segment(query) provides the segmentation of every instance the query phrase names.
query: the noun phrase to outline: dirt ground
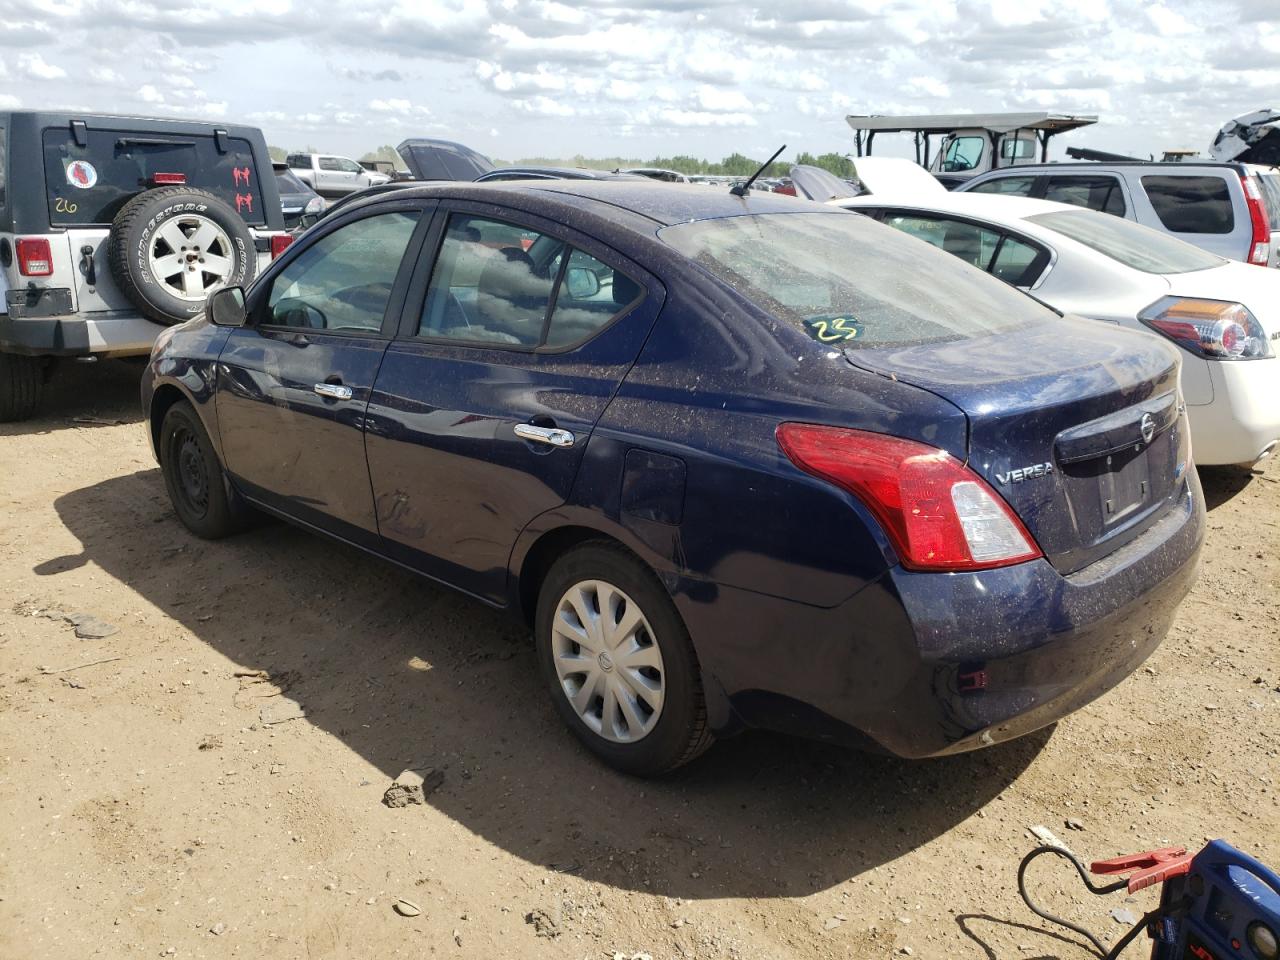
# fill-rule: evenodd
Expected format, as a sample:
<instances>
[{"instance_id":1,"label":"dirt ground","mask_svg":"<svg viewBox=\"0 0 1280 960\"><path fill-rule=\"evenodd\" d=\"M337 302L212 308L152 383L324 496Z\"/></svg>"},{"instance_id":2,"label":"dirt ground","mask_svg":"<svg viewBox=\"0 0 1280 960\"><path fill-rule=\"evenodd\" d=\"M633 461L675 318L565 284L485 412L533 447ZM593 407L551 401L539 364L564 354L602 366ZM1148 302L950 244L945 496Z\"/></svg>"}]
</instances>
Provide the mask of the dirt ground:
<instances>
[{"instance_id":1,"label":"dirt ground","mask_svg":"<svg viewBox=\"0 0 1280 960\"><path fill-rule=\"evenodd\" d=\"M144 956L281 958L464 957L667 958L1088 957L1077 941L1043 926L1018 902L1014 877L1032 825L1045 824L1088 859L1220 836L1280 867L1280 737L1280 467L1258 474L1203 472L1211 512L1202 578L1152 661L1103 699L1049 731L981 752L934 762L902 762L759 733L724 741L691 767L659 783L628 780L593 762L562 727L542 689L525 629L469 601L351 550L279 524L212 545L193 539L173 517L137 413L137 366L107 363L63 369L38 421L0 427L0 957L22 960ZM1123 930L1109 911L1150 906L1151 896L1088 898L1065 866L1036 866L1032 878L1050 904L1114 941ZM422 806L386 808L382 793L405 767L443 770L443 781ZM86 613L119 628L110 637L81 639L64 615ZM409 918L393 910L400 897L421 910Z\"/></svg>"}]
</instances>

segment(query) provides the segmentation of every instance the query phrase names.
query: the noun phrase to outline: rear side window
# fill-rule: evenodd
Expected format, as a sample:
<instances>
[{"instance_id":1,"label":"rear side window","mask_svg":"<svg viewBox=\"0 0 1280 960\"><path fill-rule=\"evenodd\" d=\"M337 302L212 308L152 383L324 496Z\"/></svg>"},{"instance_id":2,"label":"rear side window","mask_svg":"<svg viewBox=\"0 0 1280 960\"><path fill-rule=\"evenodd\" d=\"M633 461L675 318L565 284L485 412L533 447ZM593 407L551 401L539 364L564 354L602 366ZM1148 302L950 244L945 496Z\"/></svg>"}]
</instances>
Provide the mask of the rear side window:
<instances>
[{"instance_id":1,"label":"rear side window","mask_svg":"<svg viewBox=\"0 0 1280 960\"><path fill-rule=\"evenodd\" d=\"M984 182L972 188L969 192L1018 196L1030 196L1035 178L1031 176L1010 176L997 178Z\"/></svg>"},{"instance_id":2,"label":"rear side window","mask_svg":"<svg viewBox=\"0 0 1280 960\"><path fill-rule=\"evenodd\" d=\"M264 324L322 331L371 334L379 332L396 276L418 220L418 212L395 212L373 216L347 224L317 241L284 267L272 282Z\"/></svg>"},{"instance_id":3,"label":"rear side window","mask_svg":"<svg viewBox=\"0 0 1280 960\"><path fill-rule=\"evenodd\" d=\"M259 175L249 141L241 138L224 138L228 151L220 154L212 135L174 135L91 129L86 132L87 147L78 145L68 129L54 128L44 130L43 138L46 191L51 225L107 225L131 197L153 186L156 174L178 174L184 176L186 186L209 191L232 207L250 224L265 223Z\"/></svg>"},{"instance_id":4,"label":"rear side window","mask_svg":"<svg viewBox=\"0 0 1280 960\"><path fill-rule=\"evenodd\" d=\"M1227 261L1180 239L1122 218L1098 216L1095 212L1081 210L1033 215L1026 219L1055 231L1129 267L1151 274L1172 274L1196 271L1219 266Z\"/></svg>"},{"instance_id":5,"label":"rear side window","mask_svg":"<svg viewBox=\"0 0 1280 960\"><path fill-rule=\"evenodd\" d=\"M275 170L276 179L279 192L283 194L298 194L312 192L289 168Z\"/></svg>"},{"instance_id":6,"label":"rear side window","mask_svg":"<svg viewBox=\"0 0 1280 960\"><path fill-rule=\"evenodd\" d=\"M4 127L0 127L0 209L4 208L6 204L6 197L5 186L6 181L7 135Z\"/></svg>"},{"instance_id":7,"label":"rear side window","mask_svg":"<svg viewBox=\"0 0 1280 960\"><path fill-rule=\"evenodd\" d=\"M963 221L940 217L929 217L901 214L889 214L884 219L884 223L927 242L1015 286L1030 286L1041 274L1048 258L1048 252L1003 232Z\"/></svg>"},{"instance_id":8,"label":"rear side window","mask_svg":"<svg viewBox=\"0 0 1280 960\"><path fill-rule=\"evenodd\" d=\"M1173 233L1228 234L1234 230L1234 212L1226 179L1221 176L1155 175L1142 177L1141 182L1163 226Z\"/></svg>"},{"instance_id":9,"label":"rear side window","mask_svg":"<svg viewBox=\"0 0 1280 960\"><path fill-rule=\"evenodd\" d=\"M1052 176L1048 178L1044 199L1073 205L1121 216L1126 213L1126 205L1118 178L1110 176Z\"/></svg>"},{"instance_id":10,"label":"rear side window","mask_svg":"<svg viewBox=\"0 0 1280 960\"><path fill-rule=\"evenodd\" d=\"M1280 173L1273 174L1262 174L1256 176L1272 230L1280 230ZM2 184L0 184L0 204L2 201ZM0 150L3 150L2 137L0 137Z\"/></svg>"},{"instance_id":11,"label":"rear side window","mask_svg":"<svg viewBox=\"0 0 1280 960\"><path fill-rule=\"evenodd\" d=\"M952 256L861 215L797 213L730 217L672 225L659 231L660 238L738 293L780 319L794 323L815 340L854 349L968 339L1057 319L1056 315L1027 296Z\"/></svg>"}]
</instances>

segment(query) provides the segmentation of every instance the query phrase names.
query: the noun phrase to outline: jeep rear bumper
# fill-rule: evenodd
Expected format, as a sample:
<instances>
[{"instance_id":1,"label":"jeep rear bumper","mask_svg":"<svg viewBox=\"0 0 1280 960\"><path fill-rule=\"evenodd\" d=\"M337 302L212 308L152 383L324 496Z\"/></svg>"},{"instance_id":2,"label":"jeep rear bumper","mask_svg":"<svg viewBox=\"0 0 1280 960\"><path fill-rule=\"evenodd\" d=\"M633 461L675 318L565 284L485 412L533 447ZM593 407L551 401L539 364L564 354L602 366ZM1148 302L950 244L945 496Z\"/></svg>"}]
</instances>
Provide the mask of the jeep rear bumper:
<instances>
[{"instance_id":1,"label":"jeep rear bumper","mask_svg":"<svg viewBox=\"0 0 1280 960\"><path fill-rule=\"evenodd\" d=\"M121 312L102 312L69 316L14 318L6 314L0 314L0 352L37 356L77 357L82 356L123 356L148 355L156 336L165 328L135 313Z\"/></svg>"}]
</instances>

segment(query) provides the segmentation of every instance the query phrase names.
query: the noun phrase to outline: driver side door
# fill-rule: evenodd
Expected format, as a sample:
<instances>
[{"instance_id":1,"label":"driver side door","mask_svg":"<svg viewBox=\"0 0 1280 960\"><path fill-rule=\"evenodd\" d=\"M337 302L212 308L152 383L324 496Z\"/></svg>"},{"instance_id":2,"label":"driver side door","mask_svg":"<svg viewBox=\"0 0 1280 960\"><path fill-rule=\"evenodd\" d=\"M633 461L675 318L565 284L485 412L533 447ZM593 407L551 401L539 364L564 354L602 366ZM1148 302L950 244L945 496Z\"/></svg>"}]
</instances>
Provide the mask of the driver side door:
<instances>
[{"instance_id":1,"label":"driver side door","mask_svg":"<svg viewBox=\"0 0 1280 960\"><path fill-rule=\"evenodd\" d=\"M366 406L404 298L404 293L433 203L405 201L346 218L292 255L252 290L247 307L250 323L232 332L218 362L216 402L223 459L234 482L249 498L350 541L373 547L378 543L363 437Z\"/></svg>"}]
</instances>

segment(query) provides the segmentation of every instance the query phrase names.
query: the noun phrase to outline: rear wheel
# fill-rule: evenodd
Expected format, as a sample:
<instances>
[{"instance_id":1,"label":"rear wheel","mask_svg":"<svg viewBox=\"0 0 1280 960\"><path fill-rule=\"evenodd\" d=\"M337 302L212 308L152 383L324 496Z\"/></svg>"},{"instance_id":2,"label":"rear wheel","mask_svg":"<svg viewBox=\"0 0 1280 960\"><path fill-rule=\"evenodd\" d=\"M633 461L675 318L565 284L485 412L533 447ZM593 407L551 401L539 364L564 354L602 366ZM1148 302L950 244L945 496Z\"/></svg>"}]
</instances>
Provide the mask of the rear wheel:
<instances>
[{"instance_id":1,"label":"rear wheel","mask_svg":"<svg viewBox=\"0 0 1280 960\"><path fill-rule=\"evenodd\" d=\"M604 542L583 544L563 556L550 570L540 589L535 626L538 656L554 702L566 724L591 751L613 767L634 775L651 776L667 772L695 758L711 744L698 663L689 636L668 595L652 572L622 548Z\"/></svg>"},{"instance_id":2,"label":"rear wheel","mask_svg":"<svg viewBox=\"0 0 1280 960\"><path fill-rule=\"evenodd\" d=\"M44 385L44 361L39 358L13 354L0 353L0 422L15 422L31 418L37 409Z\"/></svg>"},{"instance_id":3,"label":"rear wheel","mask_svg":"<svg viewBox=\"0 0 1280 960\"><path fill-rule=\"evenodd\" d=\"M184 401L174 404L166 413L161 427L159 448L161 468L173 507L180 520L191 532L205 539L221 539L244 528L250 510L229 489L219 460L200 419L190 404Z\"/></svg>"}]
</instances>

